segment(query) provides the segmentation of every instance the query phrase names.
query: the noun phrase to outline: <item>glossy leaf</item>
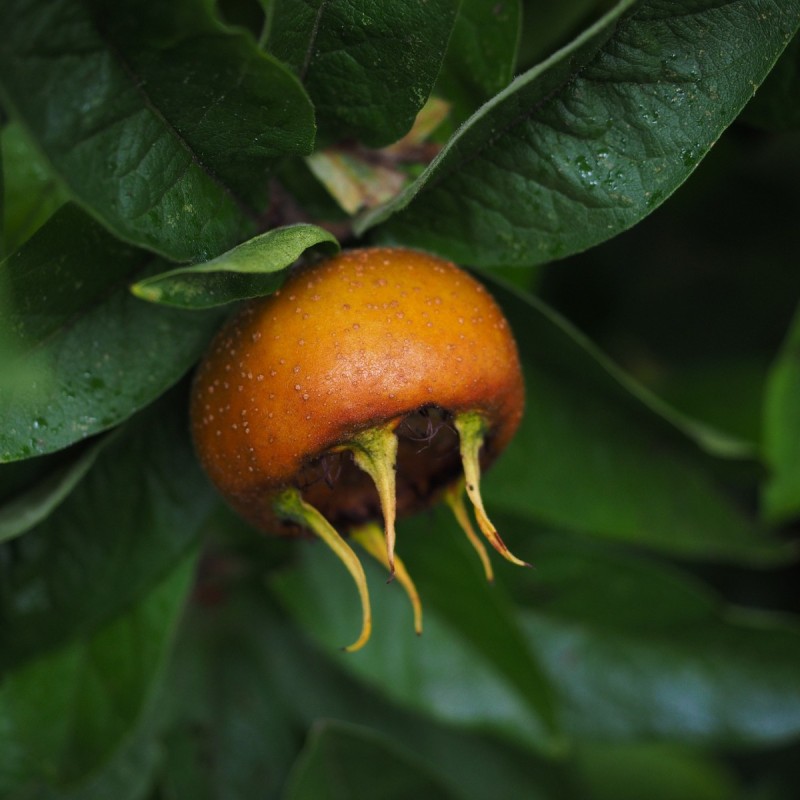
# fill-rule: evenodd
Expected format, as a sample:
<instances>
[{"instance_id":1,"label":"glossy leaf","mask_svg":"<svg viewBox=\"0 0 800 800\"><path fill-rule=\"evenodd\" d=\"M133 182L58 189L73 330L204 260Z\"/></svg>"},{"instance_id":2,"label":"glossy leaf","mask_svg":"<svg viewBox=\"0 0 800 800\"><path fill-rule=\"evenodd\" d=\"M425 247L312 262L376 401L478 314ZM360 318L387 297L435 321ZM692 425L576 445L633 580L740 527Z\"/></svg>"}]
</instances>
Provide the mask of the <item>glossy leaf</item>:
<instances>
[{"instance_id":1,"label":"glossy leaf","mask_svg":"<svg viewBox=\"0 0 800 800\"><path fill-rule=\"evenodd\" d=\"M210 261L174 269L142 280L132 286L133 293L142 299L171 306L194 309L206 308L271 293L280 286L284 278L283 271L294 263L308 248L321 247L330 254L339 250L337 239L324 229L314 225L298 224L271 230L240 245Z\"/></svg>"},{"instance_id":2,"label":"glossy leaf","mask_svg":"<svg viewBox=\"0 0 800 800\"><path fill-rule=\"evenodd\" d=\"M454 0L411 0L401 3L390 0L353 0L347 3L331 3L326 0L273 0L268 3L270 20L268 49L294 69L313 100L322 137L327 141L355 138L372 147L390 144L409 130L417 113L428 98L442 63L458 5Z\"/></svg>"},{"instance_id":3,"label":"glossy leaf","mask_svg":"<svg viewBox=\"0 0 800 800\"><path fill-rule=\"evenodd\" d=\"M58 450L123 421L172 386L193 364L222 318L215 311L201 314L154 307L131 296L127 284L140 276L163 269L163 265L143 252L120 243L73 205L62 208L21 250L0 264L0 303L9 310L0 319L0 339L14 344L15 357L8 370L24 372L9 385L0 377L0 461L11 461Z\"/></svg>"},{"instance_id":4,"label":"glossy leaf","mask_svg":"<svg viewBox=\"0 0 800 800\"><path fill-rule=\"evenodd\" d=\"M361 231L383 223L373 235L385 242L399 242L432 250L464 264L484 267L533 265L579 252L625 230L661 204L686 178L749 99L800 25L800 1L765 8L760 0L742 0L721 4L713 0L648 0L633 4L623 0L603 19L547 61L524 74L482 108L456 133L419 179L393 201L362 218Z\"/></svg>"},{"instance_id":5,"label":"glossy leaf","mask_svg":"<svg viewBox=\"0 0 800 800\"><path fill-rule=\"evenodd\" d=\"M764 416L764 456L770 471L763 493L763 511L766 518L773 522L784 522L800 516L800 313L798 313L779 356L771 371L766 394Z\"/></svg>"},{"instance_id":6,"label":"glossy leaf","mask_svg":"<svg viewBox=\"0 0 800 800\"><path fill-rule=\"evenodd\" d=\"M766 536L753 519L733 502L715 476L715 461L705 454L743 456L749 451L738 442L677 414L618 369L571 326L533 298L499 289L495 290L517 335L527 383L526 411L515 439L486 477L485 493L489 507L510 512L519 518L541 522L603 538L633 543L692 558L755 561L785 558L790 554L784 546Z\"/></svg>"},{"instance_id":7,"label":"glossy leaf","mask_svg":"<svg viewBox=\"0 0 800 800\"><path fill-rule=\"evenodd\" d=\"M7 674L0 689L0 787L5 792L32 792L38 786L58 787L83 779L110 759L140 718L158 680L190 582L194 558L185 559L164 577L130 609L89 634L71 638L59 648Z\"/></svg>"},{"instance_id":8,"label":"glossy leaf","mask_svg":"<svg viewBox=\"0 0 800 800\"><path fill-rule=\"evenodd\" d=\"M0 550L0 669L19 664L92 631L132 606L199 541L200 529L214 500L193 454L186 430L185 395L179 391L139 416L99 454L94 465L71 495L44 521Z\"/></svg>"},{"instance_id":9,"label":"glossy leaf","mask_svg":"<svg viewBox=\"0 0 800 800\"><path fill-rule=\"evenodd\" d=\"M62 0L43 4L34 0L9 0L0 6L0 85L5 105L24 125L73 195L118 236L177 260L209 259L237 243L254 227L256 213L265 205L268 174L279 157L311 151L314 133L312 109L299 83L285 68L258 50L250 37L219 24L200 0L183 0L163 6L128 0L121 2Z\"/></svg>"},{"instance_id":10,"label":"glossy leaf","mask_svg":"<svg viewBox=\"0 0 800 800\"><path fill-rule=\"evenodd\" d=\"M451 800L455 798L440 781L410 755L368 729L339 722L320 722L312 729L310 737L292 775L285 796L286 800L349 800L372 795L379 785L381 797L387 800L403 800L410 797L420 800Z\"/></svg>"},{"instance_id":11,"label":"glossy leaf","mask_svg":"<svg viewBox=\"0 0 800 800\"><path fill-rule=\"evenodd\" d=\"M508 85L514 75L522 14L520 0L506 0L496 3L488 3L483 0L462 0L450 40L446 57L435 90L455 104L454 117L459 123L470 115L477 107Z\"/></svg>"},{"instance_id":12,"label":"glossy leaf","mask_svg":"<svg viewBox=\"0 0 800 800\"><path fill-rule=\"evenodd\" d=\"M535 544L536 577L524 590L529 608L519 613L531 646L545 663L563 705L565 727L574 737L602 740L667 739L721 746L747 743L775 743L797 736L800 731L800 676L796 668L800 654L800 628L780 616L728 608L701 585L672 570L647 561L616 556L593 547L572 546L562 538L538 539Z\"/></svg>"}]
</instances>

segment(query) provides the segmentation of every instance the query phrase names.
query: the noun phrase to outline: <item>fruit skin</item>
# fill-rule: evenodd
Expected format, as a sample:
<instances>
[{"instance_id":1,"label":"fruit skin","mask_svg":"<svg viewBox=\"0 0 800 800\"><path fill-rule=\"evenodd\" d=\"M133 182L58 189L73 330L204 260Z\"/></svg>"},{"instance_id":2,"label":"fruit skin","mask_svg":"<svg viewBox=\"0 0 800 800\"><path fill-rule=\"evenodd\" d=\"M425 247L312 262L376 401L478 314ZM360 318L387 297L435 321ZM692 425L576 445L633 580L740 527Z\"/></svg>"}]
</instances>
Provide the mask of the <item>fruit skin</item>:
<instances>
[{"instance_id":1,"label":"fruit skin","mask_svg":"<svg viewBox=\"0 0 800 800\"><path fill-rule=\"evenodd\" d=\"M232 506L256 526L272 533L298 533L275 518L270 498L282 487L301 484L310 462L354 439L355 435L435 405L450 414L478 410L489 425L481 460L486 467L511 439L523 414L524 392L516 347L504 315L483 286L455 265L421 252L392 248L352 250L309 268L299 269L275 295L248 303L219 333L196 373L191 406L192 430L198 455L213 483ZM435 458L426 457L423 444L402 442L398 460L398 512L409 513L432 502L459 476L457 452L441 474ZM367 477L348 464L333 490L318 479L302 493L333 522L347 526L381 517L376 492Z\"/></svg>"}]
</instances>

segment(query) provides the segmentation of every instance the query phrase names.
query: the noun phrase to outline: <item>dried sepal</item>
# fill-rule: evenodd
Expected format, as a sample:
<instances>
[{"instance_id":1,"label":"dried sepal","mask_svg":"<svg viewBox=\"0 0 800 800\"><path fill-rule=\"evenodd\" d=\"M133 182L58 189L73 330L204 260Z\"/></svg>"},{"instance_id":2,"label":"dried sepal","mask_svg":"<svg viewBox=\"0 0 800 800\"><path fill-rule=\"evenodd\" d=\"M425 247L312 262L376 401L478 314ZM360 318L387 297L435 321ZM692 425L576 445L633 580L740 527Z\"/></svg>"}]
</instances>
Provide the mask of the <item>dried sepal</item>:
<instances>
[{"instance_id":1,"label":"dried sepal","mask_svg":"<svg viewBox=\"0 0 800 800\"><path fill-rule=\"evenodd\" d=\"M389 570L389 566L384 539L384 533L376 523L368 523L351 532L351 538L363 547L366 551ZM421 635L423 630L422 619L422 606L417 590L403 562L399 557L395 556L394 562L395 574L397 581L404 589L412 606L414 621L414 628L417 635Z\"/></svg>"},{"instance_id":2,"label":"dried sepal","mask_svg":"<svg viewBox=\"0 0 800 800\"><path fill-rule=\"evenodd\" d=\"M477 535L470 519L467 507L464 501L465 479L463 478L446 489L444 499L462 530L478 556L483 566L487 581L493 584L494 580L494 574L490 558L484 545Z\"/></svg>"},{"instance_id":3,"label":"dried sepal","mask_svg":"<svg viewBox=\"0 0 800 800\"><path fill-rule=\"evenodd\" d=\"M396 518L396 464L398 441L395 434L396 422L369 429L357 434L347 443L346 448L352 451L355 463L372 478L378 493L384 522L386 555L390 581L394 578L396 570L394 550L396 538L395 524Z\"/></svg>"},{"instance_id":4,"label":"dried sepal","mask_svg":"<svg viewBox=\"0 0 800 800\"><path fill-rule=\"evenodd\" d=\"M480 479L481 475L479 455L487 430L486 419L478 412L461 412L454 417L454 424L459 435L461 456L467 495L472 503L479 528L490 543L504 558L517 565L531 567L528 563L523 561L512 554L499 535L485 510L480 490Z\"/></svg>"},{"instance_id":5,"label":"dried sepal","mask_svg":"<svg viewBox=\"0 0 800 800\"><path fill-rule=\"evenodd\" d=\"M277 494L273 501L273 510L277 517L283 520L300 526L312 532L326 543L347 569L353 578L360 597L362 608L362 629L356 641L343 648L346 652L354 652L362 648L370 638L372 625L371 609L366 579L362 564L353 550L322 514L303 500L299 491L294 488L289 488Z\"/></svg>"}]
</instances>

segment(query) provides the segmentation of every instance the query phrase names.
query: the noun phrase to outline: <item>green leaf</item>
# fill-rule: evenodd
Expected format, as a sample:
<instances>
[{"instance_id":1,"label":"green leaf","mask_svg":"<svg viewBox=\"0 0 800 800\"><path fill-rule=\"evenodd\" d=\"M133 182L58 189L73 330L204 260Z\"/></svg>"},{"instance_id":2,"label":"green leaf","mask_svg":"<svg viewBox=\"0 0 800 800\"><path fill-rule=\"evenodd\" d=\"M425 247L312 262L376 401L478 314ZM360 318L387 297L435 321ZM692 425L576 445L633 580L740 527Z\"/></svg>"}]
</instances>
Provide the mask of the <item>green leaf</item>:
<instances>
[{"instance_id":1,"label":"green leaf","mask_svg":"<svg viewBox=\"0 0 800 800\"><path fill-rule=\"evenodd\" d=\"M373 235L385 242L398 242L435 251L464 264L484 267L533 265L576 253L618 234L647 215L679 187L752 95L800 24L800 1L765 6L761 0L738 0L721 4L715 0L645 0L636 4L623 0L604 18L547 61L526 73L479 110L454 136L418 180L387 205L366 215L358 225L361 232L382 223Z\"/></svg>"},{"instance_id":2,"label":"green leaf","mask_svg":"<svg viewBox=\"0 0 800 800\"><path fill-rule=\"evenodd\" d=\"M585 800L641 800L644 796L651 800L675 800L680 797L695 800L731 800L740 796L731 770L725 769L719 761L687 747L670 744L642 742L633 744L595 744L578 748L577 760L581 797Z\"/></svg>"},{"instance_id":3,"label":"green leaf","mask_svg":"<svg viewBox=\"0 0 800 800\"><path fill-rule=\"evenodd\" d=\"M9 0L0 5L0 89L5 105L22 122L72 194L116 235L178 261L211 258L240 241L255 225L257 212L265 205L268 174L279 157L311 151L314 133L312 108L301 86L285 68L259 50L249 35L221 26L201 0L182 0L164 6L130 0L120 2L64 0L43 4L34 0Z\"/></svg>"},{"instance_id":4,"label":"green leaf","mask_svg":"<svg viewBox=\"0 0 800 800\"><path fill-rule=\"evenodd\" d=\"M267 4L270 10L269 50L293 68L302 81L314 103L322 138L333 142L353 137L374 148L393 143L410 129L416 115L428 98L442 63L458 6L454 0L411 0L401 3L390 0L353 0L347 3L331 3L326 0L276 0Z\"/></svg>"},{"instance_id":5,"label":"green leaf","mask_svg":"<svg viewBox=\"0 0 800 800\"><path fill-rule=\"evenodd\" d=\"M93 466L99 454L112 438L113 434L93 443L80 452L73 460L58 468L26 491L0 506L0 543L23 533L44 520L66 499Z\"/></svg>"},{"instance_id":6,"label":"green leaf","mask_svg":"<svg viewBox=\"0 0 800 800\"><path fill-rule=\"evenodd\" d=\"M241 615L226 603L228 588L214 583L214 566L224 566L226 557L213 552L203 573L211 576L211 591L207 591L201 582L196 591L199 600L184 621L164 692L169 718L163 737L164 759L158 784L159 796L164 800L250 800L255 797L276 797L286 778L298 747L297 728L287 711L282 697L267 675L263 657ZM263 630L263 620L257 628Z\"/></svg>"},{"instance_id":7,"label":"green leaf","mask_svg":"<svg viewBox=\"0 0 800 800\"><path fill-rule=\"evenodd\" d=\"M142 280L132 286L133 293L142 299L162 304L191 309L206 308L271 293L280 286L284 279L283 270L290 266L309 248L321 246L330 254L339 250L337 239L329 232L315 225L298 224L271 230L244 243L208 262L178 268Z\"/></svg>"},{"instance_id":8,"label":"green leaf","mask_svg":"<svg viewBox=\"0 0 800 800\"><path fill-rule=\"evenodd\" d=\"M321 721L315 725L293 772L284 797L288 800L346 800L372 796L379 785L381 798L388 800L401 800L412 797L416 800L451 800L456 797L413 756L369 729L335 721Z\"/></svg>"},{"instance_id":9,"label":"green leaf","mask_svg":"<svg viewBox=\"0 0 800 800\"><path fill-rule=\"evenodd\" d=\"M495 291L517 336L527 387L526 411L515 439L485 478L487 508L512 513L517 519L536 521L594 536L646 546L685 557L750 562L787 558L788 548L766 536L756 523L732 500L716 476L721 463L707 454L741 457L750 450L737 441L679 415L622 372L567 323L539 301L498 287ZM524 550L519 557L532 560Z\"/></svg>"},{"instance_id":10,"label":"green leaf","mask_svg":"<svg viewBox=\"0 0 800 800\"><path fill-rule=\"evenodd\" d=\"M149 403L180 379L196 360L221 319L219 312L195 313L154 307L131 296L127 286L133 280L164 267L146 253L124 245L72 205L62 208L23 248L0 265L0 303L5 311L0 319L0 341L12 342L14 355L9 368L13 381L0 376L0 461L11 461L55 451L115 425Z\"/></svg>"},{"instance_id":11,"label":"green leaf","mask_svg":"<svg viewBox=\"0 0 800 800\"><path fill-rule=\"evenodd\" d=\"M764 410L764 456L770 471L762 496L764 516L771 522L786 522L800 515L800 311L798 311L781 352L772 369L768 382Z\"/></svg>"},{"instance_id":12,"label":"green leaf","mask_svg":"<svg viewBox=\"0 0 800 800\"><path fill-rule=\"evenodd\" d=\"M3 254L14 252L67 200L66 192L58 183L42 158L35 150L21 126L16 123L9 123L2 130L0 141L2 145L2 163L4 200L3 210Z\"/></svg>"},{"instance_id":13,"label":"green leaf","mask_svg":"<svg viewBox=\"0 0 800 800\"><path fill-rule=\"evenodd\" d=\"M118 614L126 612L196 544L213 499L194 455L186 430L185 393L179 390L137 417L100 452L91 470L67 499L38 526L0 548L0 669L9 668L91 632Z\"/></svg>"},{"instance_id":14,"label":"green leaf","mask_svg":"<svg viewBox=\"0 0 800 800\"><path fill-rule=\"evenodd\" d=\"M228 628L227 619L235 619L237 635L256 647L260 656L261 686L269 684L268 692L277 691L285 707L304 730L321 718L333 718L368 727L411 751L458 796L468 800L518 800L523 797L539 800L578 800L570 790L570 765L561 761L542 757L529 749L517 748L506 739L492 736L485 732L470 732L461 727L433 721L429 714L419 714L392 701L365 681L359 681L346 671L346 658L328 648L314 648L300 629L290 624L266 594L260 582L254 586L258 576L253 574L248 590L229 591L230 617L222 617L222 624ZM406 671L416 670L421 651L410 650ZM406 633L410 621L406 616L400 621ZM392 592L392 588L381 585L378 591ZM275 542L265 542L264 548L275 548ZM480 693L482 685L476 684L475 691ZM422 639L430 638L427 630Z\"/></svg>"},{"instance_id":15,"label":"green leaf","mask_svg":"<svg viewBox=\"0 0 800 800\"><path fill-rule=\"evenodd\" d=\"M530 645L544 663L562 701L564 725L573 736L597 741L663 739L717 746L777 743L800 734L800 631L796 619L727 607L700 585L676 571L646 560L612 555L598 548L572 543L563 537L538 538L533 545L536 574L524 589L529 609L519 612Z\"/></svg>"},{"instance_id":16,"label":"green leaf","mask_svg":"<svg viewBox=\"0 0 800 800\"><path fill-rule=\"evenodd\" d=\"M0 789L6 792L32 792L36 786L61 787L81 780L110 760L141 717L162 670L174 629L192 578L194 558L186 558L126 613L114 618L91 634L72 638L61 647L6 675L0 690Z\"/></svg>"},{"instance_id":17,"label":"green leaf","mask_svg":"<svg viewBox=\"0 0 800 800\"><path fill-rule=\"evenodd\" d=\"M424 635L414 635L409 602L397 583L385 587L386 576L364 555L362 559L371 589L374 631L368 644L356 653L341 653L340 649L355 638L361 610L352 580L333 555L323 547L308 544L301 549L295 570L276 576L271 585L303 629L312 631L332 656L337 654L341 667L404 707L413 709L439 721L471 730L492 730L534 749L552 749L558 745L554 728L552 702L535 660L524 646L520 647L519 636L507 607L490 599L488 609L473 618L467 609L461 622L454 623L452 609L438 607L448 590L456 597L463 597L463 585L468 582L479 598L484 577L474 570L473 561L457 557L460 533L451 532L453 558L430 568L439 584L437 591L425 592L431 576L424 573L418 585L424 609ZM427 535L444 535L440 526L428 523ZM511 636L506 640L490 627L494 625ZM405 527L400 532L401 539L414 536ZM514 656L521 658L517 665L509 665ZM468 610L479 604L466 601Z\"/></svg>"},{"instance_id":18,"label":"green leaf","mask_svg":"<svg viewBox=\"0 0 800 800\"><path fill-rule=\"evenodd\" d=\"M87 781L65 791L57 790L42 792L36 795L37 800L107 800L112 797L116 800L146 800L150 795L150 789L161 755L159 744L152 735L145 722L132 738L128 738L99 771L93 771ZM145 717L149 715L146 708Z\"/></svg>"},{"instance_id":19,"label":"green leaf","mask_svg":"<svg viewBox=\"0 0 800 800\"><path fill-rule=\"evenodd\" d=\"M439 618L482 653L491 663L493 668L525 697L530 706L539 712L550 730L556 735L559 727L557 710L553 702L552 688L521 634L515 618L515 607L501 587L487 582L483 568L460 528L456 524L449 509L440 507L420 516L403 522L401 552L412 577L424 595L424 607L432 609ZM500 571L509 568L501 559L496 568Z\"/></svg>"},{"instance_id":20,"label":"green leaf","mask_svg":"<svg viewBox=\"0 0 800 800\"><path fill-rule=\"evenodd\" d=\"M497 3L488 3L483 0L462 0L450 40L446 57L435 90L454 104L454 120L460 123L480 105L509 84L514 74L522 14L520 0L507 0Z\"/></svg>"}]
</instances>

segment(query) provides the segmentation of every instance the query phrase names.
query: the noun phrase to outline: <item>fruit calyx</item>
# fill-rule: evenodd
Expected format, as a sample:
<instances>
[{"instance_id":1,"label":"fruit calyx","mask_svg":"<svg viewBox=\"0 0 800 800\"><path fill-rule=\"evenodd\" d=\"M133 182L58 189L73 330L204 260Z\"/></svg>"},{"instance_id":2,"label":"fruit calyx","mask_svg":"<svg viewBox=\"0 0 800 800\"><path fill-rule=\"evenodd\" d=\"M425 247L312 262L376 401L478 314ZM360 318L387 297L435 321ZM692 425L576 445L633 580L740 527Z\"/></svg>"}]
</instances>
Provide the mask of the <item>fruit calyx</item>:
<instances>
[{"instance_id":1,"label":"fruit calyx","mask_svg":"<svg viewBox=\"0 0 800 800\"><path fill-rule=\"evenodd\" d=\"M388 569L390 582L396 576L412 603L416 633L422 633L422 614L418 593L402 561L395 555L396 481L398 438L396 432L402 421L395 419L386 424L367 429L355 435L351 440L335 446L330 453L351 451L356 465L373 480L380 502L384 526L383 532L373 521L350 530L350 537ZM480 530L495 550L512 563L527 567L531 565L513 555L501 538L485 511L480 490L480 453L490 426L480 412L468 411L453 415L453 427L458 434L463 477L445 487L444 496L456 520L482 562L488 581L494 580L491 564L484 546L474 531L464 499L464 493L469 498ZM365 574L356 554L326 518L312 505L303 500L299 488L290 488L278 494L273 501L273 510L277 517L287 523L298 525L312 532L328 545L349 571L357 587L362 605L362 629L355 642L343 649L351 653L361 648L369 640L371 629L371 610Z\"/></svg>"}]
</instances>

